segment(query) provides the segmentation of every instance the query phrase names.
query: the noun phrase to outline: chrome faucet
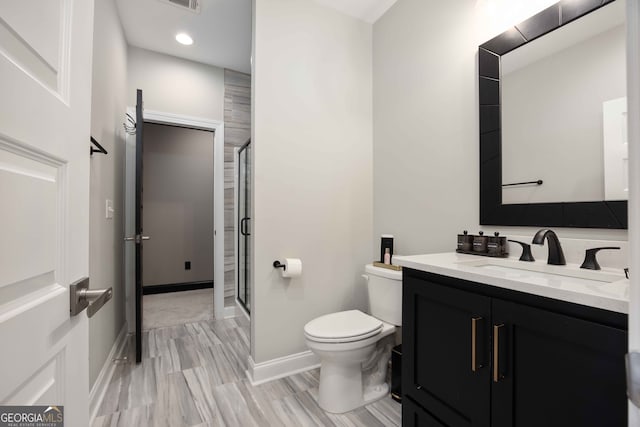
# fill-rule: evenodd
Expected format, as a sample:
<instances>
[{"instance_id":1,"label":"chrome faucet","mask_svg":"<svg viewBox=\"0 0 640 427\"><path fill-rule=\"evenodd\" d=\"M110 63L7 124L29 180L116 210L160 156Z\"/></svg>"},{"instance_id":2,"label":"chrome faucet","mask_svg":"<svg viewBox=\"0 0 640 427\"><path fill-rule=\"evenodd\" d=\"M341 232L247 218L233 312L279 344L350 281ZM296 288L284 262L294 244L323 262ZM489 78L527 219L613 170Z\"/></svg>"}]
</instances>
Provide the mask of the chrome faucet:
<instances>
[{"instance_id":1,"label":"chrome faucet","mask_svg":"<svg viewBox=\"0 0 640 427\"><path fill-rule=\"evenodd\" d=\"M562 250L560 242L555 232L549 229L540 229L535 235L532 241L533 244L543 245L546 238L548 245L548 264L557 265L566 265L565 257Z\"/></svg>"}]
</instances>

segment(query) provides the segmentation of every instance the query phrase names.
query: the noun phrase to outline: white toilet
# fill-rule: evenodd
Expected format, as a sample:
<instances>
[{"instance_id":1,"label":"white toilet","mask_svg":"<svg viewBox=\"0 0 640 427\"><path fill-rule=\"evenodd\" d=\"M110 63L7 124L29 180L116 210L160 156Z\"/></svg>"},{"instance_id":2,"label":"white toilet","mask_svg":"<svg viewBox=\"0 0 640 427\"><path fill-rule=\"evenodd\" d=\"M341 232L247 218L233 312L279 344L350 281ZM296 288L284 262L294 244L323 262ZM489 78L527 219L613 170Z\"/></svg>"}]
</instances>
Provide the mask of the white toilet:
<instances>
[{"instance_id":1,"label":"white toilet","mask_svg":"<svg viewBox=\"0 0 640 427\"><path fill-rule=\"evenodd\" d=\"M304 328L305 340L308 347L320 358L321 364L318 403L321 408L332 413L343 413L359 407L385 396L389 390L389 386L386 382L388 361L395 341L394 333L402 321L402 272L366 265L365 270L371 316L358 310L351 310L328 314L317 318L307 323Z\"/></svg>"}]
</instances>

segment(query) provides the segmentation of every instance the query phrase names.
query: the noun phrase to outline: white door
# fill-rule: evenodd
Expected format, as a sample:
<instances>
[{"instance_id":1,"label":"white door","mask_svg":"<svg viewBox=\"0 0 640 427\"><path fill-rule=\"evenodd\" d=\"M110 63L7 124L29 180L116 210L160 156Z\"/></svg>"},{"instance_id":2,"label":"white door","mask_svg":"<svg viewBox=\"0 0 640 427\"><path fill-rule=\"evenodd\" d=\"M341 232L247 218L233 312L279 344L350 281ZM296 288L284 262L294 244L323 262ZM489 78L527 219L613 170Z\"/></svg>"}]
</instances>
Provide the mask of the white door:
<instances>
[{"instance_id":1,"label":"white door","mask_svg":"<svg viewBox=\"0 0 640 427\"><path fill-rule=\"evenodd\" d=\"M603 102L603 138L604 164L605 200L628 200L628 183L629 167L627 120L627 101L626 97Z\"/></svg>"},{"instance_id":2,"label":"white door","mask_svg":"<svg viewBox=\"0 0 640 427\"><path fill-rule=\"evenodd\" d=\"M0 371L0 405L21 404L64 405L65 427L88 427L88 322L86 311L70 318L69 287L71 283L88 275L89 203L89 142L93 16L93 0L1 0L0 5Z\"/></svg>"}]
</instances>

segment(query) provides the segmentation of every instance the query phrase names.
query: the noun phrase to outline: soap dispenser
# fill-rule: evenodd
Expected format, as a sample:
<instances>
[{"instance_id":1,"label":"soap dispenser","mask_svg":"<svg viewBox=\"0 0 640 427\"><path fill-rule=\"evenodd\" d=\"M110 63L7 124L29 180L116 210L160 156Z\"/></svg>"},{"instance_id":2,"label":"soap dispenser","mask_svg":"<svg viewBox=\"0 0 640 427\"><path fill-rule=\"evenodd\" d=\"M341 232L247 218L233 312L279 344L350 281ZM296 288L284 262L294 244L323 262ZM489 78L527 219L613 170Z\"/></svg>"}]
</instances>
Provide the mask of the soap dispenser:
<instances>
[{"instance_id":1,"label":"soap dispenser","mask_svg":"<svg viewBox=\"0 0 640 427\"><path fill-rule=\"evenodd\" d=\"M479 234L475 236L473 236L473 252L486 253L487 251L488 237L484 236L484 232L479 230Z\"/></svg>"},{"instance_id":2,"label":"soap dispenser","mask_svg":"<svg viewBox=\"0 0 640 427\"><path fill-rule=\"evenodd\" d=\"M504 255L506 248L506 237L499 236L499 232L496 231L492 237L488 237L487 249L489 255L498 257Z\"/></svg>"},{"instance_id":3,"label":"soap dispenser","mask_svg":"<svg viewBox=\"0 0 640 427\"><path fill-rule=\"evenodd\" d=\"M458 234L457 247L458 251L464 252L468 252L472 251L473 247L473 236L469 235L467 230L463 230L463 234Z\"/></svg>"}]
</instances>

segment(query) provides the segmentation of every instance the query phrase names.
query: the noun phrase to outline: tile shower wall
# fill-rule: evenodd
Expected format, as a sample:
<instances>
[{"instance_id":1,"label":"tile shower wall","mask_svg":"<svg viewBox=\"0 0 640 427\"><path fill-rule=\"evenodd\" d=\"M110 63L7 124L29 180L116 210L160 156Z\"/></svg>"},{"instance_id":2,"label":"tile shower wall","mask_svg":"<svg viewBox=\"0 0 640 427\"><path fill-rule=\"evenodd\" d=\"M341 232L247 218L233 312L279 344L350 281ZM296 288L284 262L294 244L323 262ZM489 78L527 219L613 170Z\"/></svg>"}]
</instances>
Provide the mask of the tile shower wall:
<instances>
[{"instance_id":1,"label":"tile shower wall","mask_svg":"<svg viewBox=\"0 0 640 427\"><path fill-rule=\"evenodd\" d=\"M225 210L225 257L224 268L225 274L224 285L225 307L235 305L235 284L236 268L234 254L235 242L234 217L235 219L234 194L235 190L234 185L234 148L242 146L249 138L251 133L251 75L224 69L224 112L225 134L224 148L225 182L224 204Z\"/></svg>"}]
</instances>

